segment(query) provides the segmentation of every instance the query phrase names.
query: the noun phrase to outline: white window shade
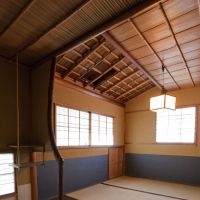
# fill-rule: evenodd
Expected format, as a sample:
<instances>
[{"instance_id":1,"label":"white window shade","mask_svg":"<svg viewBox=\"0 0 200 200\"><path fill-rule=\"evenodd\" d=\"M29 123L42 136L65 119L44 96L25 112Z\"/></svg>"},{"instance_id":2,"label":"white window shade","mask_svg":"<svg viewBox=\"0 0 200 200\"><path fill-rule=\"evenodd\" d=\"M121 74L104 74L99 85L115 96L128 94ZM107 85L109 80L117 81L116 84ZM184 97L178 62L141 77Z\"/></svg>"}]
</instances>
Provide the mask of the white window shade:
<instances>
[{"instance_id":1,"label":"white window shade","mask_svg":"<svg viewBox=\"0 0 200 200\"><path fill-rule=\"evenodd\" d=\"M150 99L150 110L156 112L160 111L158 110L163 110L167 109L171 110L175 110L176 104L176 98L172 96L164 94L159 96L153 97Z\"/></svg>"}]
</instances>

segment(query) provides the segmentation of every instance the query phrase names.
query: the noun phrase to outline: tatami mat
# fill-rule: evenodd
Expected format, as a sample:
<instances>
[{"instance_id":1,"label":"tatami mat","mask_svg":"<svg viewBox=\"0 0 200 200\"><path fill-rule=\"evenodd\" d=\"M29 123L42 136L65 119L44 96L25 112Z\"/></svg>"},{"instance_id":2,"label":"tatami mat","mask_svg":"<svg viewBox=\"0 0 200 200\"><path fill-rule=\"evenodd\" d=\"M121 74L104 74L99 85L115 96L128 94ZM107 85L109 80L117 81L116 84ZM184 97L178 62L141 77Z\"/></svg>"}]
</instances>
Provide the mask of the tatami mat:
<instances>
[{"instance_id":1,"label":"tatami mat","mask_svg":"<svg viewBox=\"0 0 200 200\"><path fill-rule=\"evenodd\" d=\"M78 191L67 194L67 196L80 200L171 200L176 199L183 200L187 199L188 200L200 200L200 187L173 183L164 182L160 181L146 179L129 177L124 176L118 178L107 181L102 184L98 184Z\"/></svg>"}]
</instances>

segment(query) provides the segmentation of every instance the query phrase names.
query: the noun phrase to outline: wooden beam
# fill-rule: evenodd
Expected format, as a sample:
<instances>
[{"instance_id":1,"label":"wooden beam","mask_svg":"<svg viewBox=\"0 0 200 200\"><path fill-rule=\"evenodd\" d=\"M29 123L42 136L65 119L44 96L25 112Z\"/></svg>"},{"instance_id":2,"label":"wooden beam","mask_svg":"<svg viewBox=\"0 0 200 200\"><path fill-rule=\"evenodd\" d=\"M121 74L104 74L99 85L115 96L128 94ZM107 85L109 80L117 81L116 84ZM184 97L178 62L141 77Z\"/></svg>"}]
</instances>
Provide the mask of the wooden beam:
<instances>
[{"instance_id":1,"label":"wooden beam","mask_svg":"<svg viewBox=\"0 0 200 200\"><path fill-rule=\"evenodd\" d=\"M5 62L8 63L16 65L16 61L12 60L11 60L8 58L2 55L0 55L0 59ZM25 66L29 68L30 68L30 66L24 63L20 62L18 62L20 65Z\"/></svg>"},{"instance_id":2,"label":"wooden beam","mask_svg":"<svg viewBox=\"0 0 200 200\"><path fill-rule=\"evenodd\" d=\"M86 59L87 61L87 59L93 52L97 50L101 47L104 42L105 44L105 40L101 40L103 41L100 41L94 45L93 46L90 50L88 50L83 54L81 58L80 58L72 65L62 74L62 77L63 79L70 74L72 70L73 70L78 66L82 64Z\"/></svg>"},{"instance_id":3,"label":"wooden beam","mask_svg":"<svg viewBox=\"0 0 200 200\"><path fill-rule=\"evenodd\" d=\"M86 6L91 0L83 0L85 1L80 1L80 3L73 9L63 17L57 21L51 26L46 30L42 32L39 36L36 37L32 40L26 44L18 48L18 51L16 53L22 52L23 51L34 44L38 41L43 37L45 36L55 29L59 26L60 26L68 20L75 14ZM13 59L14 55L13 56L9 59Z\"/></svg>"},{"instance_id":4,"label":"wooden beam","mask_svg":"<svg viewBox=\"0 0 200 200\"><path fill-rule=\"evenodd\" d=\"M127 80L138 73L139 71L140 70L136 71L133 72L129 75L116 83L101 93L103 94L111 90L116 86L117 86L121 83Z\"/></svg>"},{"instance_id":5,"label":"wooden beam","mask_svg":"<svg viewBox=\"0 0 200 200\"><path fill-rule=\"evenodd\" d=\"M130 21L130 23L134 29L145 43L151 52L154 54L161 64L161 69L163 65L164 66L165 66L162 60L157 53L153 48L146 38L143 34L139 29L138 27L133 20L133 19L128 20ZM176 85L178 89L181 89L177 82L176 81L167 68L166 66L165 68L167 72L170 76Z\"/></svg>"},{"instance_id":6,"label":"wooden beam","mask_svg":"<svg viewBox=\"0 0 200 200\"><path fill-rule=\"evenodd\" d=\"M43 63L52 57L55 56L57 57L62 55L66 52L78 46L82 43L84 43L93 38L99 35L108 30L115 25L116 25L133 16L141 13L145 11L144 10L148 9L158 4L161 0L147 0L149 1L144 1L141 3L135 6L134 6L127 11L124 12L117 17L113 18L110 20L98 26L82 35L78 38L60 48L54 51L33 64L33 66L39 65Z\"/></svg>"},{"instance_id":7,"label":"wooden beam","mask_svg":"<svg viewBox=\"0 0 200 200\"><path fill-rule=\"evenodd\" d=\"M96 71L96 68L95 67L97 66L101 63L105 61L106 57L110 54L111 50L110 50L103 56L102 56L101 60L98 61L93 65L89 67L88 68L78 79L75 80L78 81L82 79L80 78L82 78L88 73L92 70Z\"/></svg>"},{"instance_id":8,"label":"wooden beam","mask_svg":"<svg viewBox=\"0 0 200 200\"><path fill-rule=\"evenodd\" d=\"M176 45L176 46L178 50L185 65L188 72L193 85L194 87L195 85L195 84L190 71L189 68L189 67L183 53L179 44L177 40L174 32L169 20L165 11L162 5L162 3L159 4L162 12L164 16L166 23L168 26L169 30L170 30L173 37L175 41Z\"/></svg>"},{"instance_id":9,"label":"wooden beam","mask_svg":"<svg viewBox=\"0 0 200 200\"><path fill-rule=\"evenodd\" d=\"M107 32L103 34L103 35L107 41L120 51L133 65L134 66L138 69L152 81L158 88L162 90L162 87L158 82L146 69L141 66L129 52L120 44Z\"/></svg>"},{"instance_id":10,"label":"wooden beam","mask_svg":"<svg viewBox=\"0 0 200 200\"><path fill-rule=\"evenodd\" d=\"M84 88L80 86L70 82L66 80L61 79L57 77L55 77L55 83L62 85L65 87L72 89L85 94L95 97L102 100L119 106L124 107L124 105L120 103L118 102L120 101L116 101L111 98L112 97L105 96L93 90L92 91L87 88Z\"/></svg>"},{"instance_id":11,"label":"wooden beam","mask_svg":"<svg viewBox=\"0 0 200 200\"><path fill-rule=\"evenodd\" d=\"M137 90L137 88L138 88L150 82L148 81L150 80L147 80L141 83L135 87L129 90L124 93L123 93L116 98L117 100L126 95L127 94L131 93L133 91Z\"/></svg>"},{"instance_id":12,"label":"wooden beam","mask_svg":"<svg viewBox=\"0 0 200 200\"><path fill-rule=\"evenodd\" d=\"M90 85L103 76L107 73L112 69L116 66L114 65L116 65L121 62L121 60L125 57L123 56L119 58L112 63L107 70L106 70L101 74L94 79L89 82L86 86Z\"/></svg>"},{"instance_id":13,"label":"wooden beam","mask_svg":"<svg viewBox=\"0 0 200 200\"><path fill-rule=\"evenodd\" d=\"M200 16L200 0L198 0L199 13Z\"/></svg>"},{"instance_id":14,"label":"wooden beam","mask_svg":"<svg viewBox=\"0 0 200 200\"><path fill-rule=\"evenodd\" d=\"M9 23L2 31L0 34L0 38L1 37L9 30L11 26L19 20L24 13L26 13L33 4L35 1L36 0L30 0L22 9L18 14L18 15L13 18Z\"/></svg>"}]
</instances>

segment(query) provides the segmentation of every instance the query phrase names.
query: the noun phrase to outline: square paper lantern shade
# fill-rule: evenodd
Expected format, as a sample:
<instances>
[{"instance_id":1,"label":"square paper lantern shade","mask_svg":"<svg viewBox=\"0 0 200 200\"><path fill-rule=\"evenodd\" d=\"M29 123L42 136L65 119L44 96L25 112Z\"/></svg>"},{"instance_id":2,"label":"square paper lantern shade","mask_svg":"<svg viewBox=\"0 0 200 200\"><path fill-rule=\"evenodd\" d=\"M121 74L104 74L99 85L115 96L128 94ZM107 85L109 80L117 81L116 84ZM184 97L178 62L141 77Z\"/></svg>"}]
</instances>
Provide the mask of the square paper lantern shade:
<instances>
[{"instance_id":1,"label":"square paper lantern shade","mask_svg":"<svg viewBox=\"0 0 200 200\"><path fill-rule=\"evenodd\" d=\"M159 96L153 97L150 99L150 110L156 112L162 110L168 109L171 110L175 110L176 106L175 107L176 103L176 98L172 96L164 94Z\"/></svg>"}]
</instances>

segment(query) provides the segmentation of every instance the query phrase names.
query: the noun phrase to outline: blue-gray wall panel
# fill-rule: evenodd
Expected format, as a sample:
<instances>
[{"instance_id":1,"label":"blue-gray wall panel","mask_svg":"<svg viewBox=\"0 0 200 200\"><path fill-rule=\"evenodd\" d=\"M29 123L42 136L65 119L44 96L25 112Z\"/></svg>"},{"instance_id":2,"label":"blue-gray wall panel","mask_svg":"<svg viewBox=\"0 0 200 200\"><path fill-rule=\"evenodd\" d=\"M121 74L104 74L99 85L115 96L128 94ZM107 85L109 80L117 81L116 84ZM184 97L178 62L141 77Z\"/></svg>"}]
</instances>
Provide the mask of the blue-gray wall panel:
<instances>
[{"instance_id":1,"label":"blue-gray wall panel","mask_svg":"<svg viewBox=\"0 0 200 200\"><path fill-rule=\"evenodd\" d=\"M69 192L95 184L106 180L108 175L108 155L99 155L101 156L83 157L81 158L65 159L64 166L64 191L65 193ZM57 195L58 177L58 167L56 161L46 161L44 166L38 166L38 192L39 200L46 200Z\"/></svg>"},{"instance_id":2,"label":"blue-gray wall panel","mask_svg":"<svg viewBox=\"0 0 200 200\"><path fill-rule=\"evenodd\" d=\"M125 172L127 176L131 176L148 178L161 180L170 181L188 184L200 184L200 158L198 157L182 156L160 155L138 154L133 154L129 153L127 154L126 155L126 162L125 164L126 168Z\"/></svg>"}]
</instances>

